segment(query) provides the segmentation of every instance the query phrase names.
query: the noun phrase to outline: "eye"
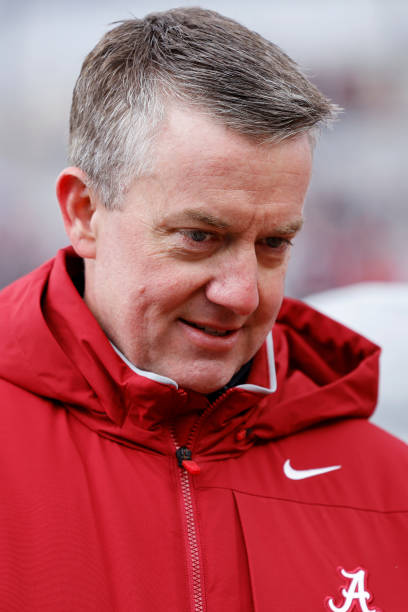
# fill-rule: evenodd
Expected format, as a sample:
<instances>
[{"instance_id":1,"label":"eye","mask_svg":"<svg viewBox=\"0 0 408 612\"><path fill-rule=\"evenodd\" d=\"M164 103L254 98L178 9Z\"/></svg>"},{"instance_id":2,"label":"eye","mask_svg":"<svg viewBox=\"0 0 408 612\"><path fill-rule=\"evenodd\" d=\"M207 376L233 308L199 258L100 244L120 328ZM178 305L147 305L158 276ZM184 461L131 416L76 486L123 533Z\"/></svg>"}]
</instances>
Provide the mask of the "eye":
<instances>
[{"instance_id":1,"label":"eye","mask_svg":"<svg viewBox=\"0 0 408 612\"><path fill-rule=\"evenodd\" d=\"M194 242L203 242L207 240L211 235L207 232L200 230L184 230L183 233L185 236Z\"/></svg>"},{"instance_id":2,"label":"eye","mask_svg":"<svg viewBox=\"0 0 408 612\"><path fill-rule=\"evenodd\" d=\"M199 257L208 256L212 254L220 244L220 237L213 232L198 228L179 228L174 233L175 239L174 248L180 255L184 254L190 256Z\"/></svg>"},{"instance_id":3,"label":"eye","mask_svg":"<svg viewBox=\"0 0 408 612\"><path fill-rule=\"evenodd\" d=\"M184 243L187 248L196 249L198 248L203 249L207 249L211 247L209 246L214 246L217 241L216 237L214 233L199 229L183 229L178 231L181 235Z\"/></svg>"},{"instance_id":4,"label":"eye","mask_svg":"<svg viewBox=\"0 0 408 612\"><path fill-rule=\"evenodd\" d=\"M264 244L268 247L275 250L285 250L293 244L291 240L287 238L279 237L269 237L265 239L264 240Z\"/></svg>"}]
</instances>

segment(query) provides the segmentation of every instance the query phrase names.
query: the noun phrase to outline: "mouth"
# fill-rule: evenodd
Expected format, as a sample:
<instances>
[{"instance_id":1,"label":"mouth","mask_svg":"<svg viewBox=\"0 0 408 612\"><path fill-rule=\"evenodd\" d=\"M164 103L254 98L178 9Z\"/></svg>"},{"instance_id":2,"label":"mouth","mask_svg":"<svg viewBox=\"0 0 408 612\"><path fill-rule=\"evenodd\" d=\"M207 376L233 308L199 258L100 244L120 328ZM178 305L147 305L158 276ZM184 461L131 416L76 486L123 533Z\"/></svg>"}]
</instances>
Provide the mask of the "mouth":
<instances>
[{"instance_id":1,"label":"mouth","mask_svg":"<svg viewBox=\"0 0 408 612\"><path fill-rule=\"evenodd\" d=\"M221 329L208 326L201 325L184 319L180 319L181 322L191 327L199 330L211 336L220 337L226 337L231 335L238 330L234 329Z\"/></svg>"}]
</instances>

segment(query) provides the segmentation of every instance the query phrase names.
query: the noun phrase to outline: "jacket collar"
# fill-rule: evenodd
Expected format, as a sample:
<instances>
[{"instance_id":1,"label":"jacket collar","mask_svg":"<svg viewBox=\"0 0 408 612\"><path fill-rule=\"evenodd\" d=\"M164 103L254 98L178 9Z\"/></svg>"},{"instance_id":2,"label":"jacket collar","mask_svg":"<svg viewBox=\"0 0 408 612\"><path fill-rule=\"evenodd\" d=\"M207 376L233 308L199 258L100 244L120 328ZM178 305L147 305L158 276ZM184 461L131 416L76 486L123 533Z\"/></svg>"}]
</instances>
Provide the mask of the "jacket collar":
<instances>
[{"instance_id":1,"label":"jacket collar","mask_svg":"<svg viewBox=\"0 0 408 612\"><path fill-rule=\"evenodd\" d=\"M263 384L257 384L254 382L247 382L244 384L235 385L228 388L233 388L240 389L254 393L267 395L276 391L277 386L275 365L273 343L272 332L270 332L265 340L266 354L266 372L265 381L259 380L259 383L263 382ZM135 373L139 376L144 377L164 385L179 389L178 383L170 378L149 371L143 370L137 367L111 342L112 348L127 366Z\"/></svg>"},{"instance_id":2,"label":"jacket collar","mask_svg":"<svg viewBox=\"0 0 408 612\"><path fill-rule=\"evenodd\" d=\"M192 412L201 413L208 408L208 401L202 394L179 388L176 382L163 376L141 370L133 365L112 345L76 289L74 280L82 274L82 260L78 258L72 249L68 248L59 252L49 274L48 282L44 288L42 303L43 316L52 335L54 349L59 353L57 362L69 360L71 368L76 369L76 383L71 388L70 410L76 410L76 416L97 430L132 443L147 437L154 446L158 427L167 426L170 420ZM251 406L262 397L273 392L276 387L276 378L273 354L272 334L255 357L253 368L246 384L235 387L217 401L219 412L230 418L234 412L241 412ZM153 432L152 436L145 432Z\"/></svg>"},{"instance_id":3,"label":"jacket collar","mask_svg":"<svg viewBox=\"0 0 408 612\"><path fill-rule=\"evenodd\" d=\"M0 353L0 376L32 394L50 399L56 406L62 405L84 424L101 435L130 446L139 446L165 453L174 452L168 431L171 419L203 414L195 440L196 448L201 452L222 457L245 449L257 439L271 439L291 434L316 424L344 417L369 417L376 403L379 348L366 339L299 302L286 299L273 330L276 367L277 389L274 393L275 379L269 339L255 355L247 383L228 390L210 406L204 395L177 388L174 383L153 379L130 368L117 354L75 287L75 279L82 276L82 262L71 249L65 249L53 260L3 291L0 306L0 335L2 346ZM242 436L243 430L252 434Z\"/></svg>"}]
</instances>

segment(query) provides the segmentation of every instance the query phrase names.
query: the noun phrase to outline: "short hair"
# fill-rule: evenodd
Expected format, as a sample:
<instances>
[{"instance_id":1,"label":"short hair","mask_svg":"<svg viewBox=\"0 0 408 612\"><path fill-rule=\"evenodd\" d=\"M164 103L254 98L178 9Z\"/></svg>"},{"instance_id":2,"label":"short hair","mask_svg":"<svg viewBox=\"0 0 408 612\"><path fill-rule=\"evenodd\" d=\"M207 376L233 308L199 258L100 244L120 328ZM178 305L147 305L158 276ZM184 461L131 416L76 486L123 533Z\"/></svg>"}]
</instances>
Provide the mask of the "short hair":
<instances>
[{"instance_id":1,"label":"short hair","mask_svg":"<svg viewBox=\"0 0 408 612\"><path fill-rule=\"evenodd\" d=\"M301 133L312 133L335 118L337 108L304 76L296 64L276 45L236 22L213 11L196 8L179 8L124 21L106 33L86 58L74 89L70 121L69 162L82 168L108 208L120 207L121 199L133 180L152 166L151 146L166 112L166 102L173 101L196 108L235 131L263 142L277 142Z\"/></svg>"}]
</instances>

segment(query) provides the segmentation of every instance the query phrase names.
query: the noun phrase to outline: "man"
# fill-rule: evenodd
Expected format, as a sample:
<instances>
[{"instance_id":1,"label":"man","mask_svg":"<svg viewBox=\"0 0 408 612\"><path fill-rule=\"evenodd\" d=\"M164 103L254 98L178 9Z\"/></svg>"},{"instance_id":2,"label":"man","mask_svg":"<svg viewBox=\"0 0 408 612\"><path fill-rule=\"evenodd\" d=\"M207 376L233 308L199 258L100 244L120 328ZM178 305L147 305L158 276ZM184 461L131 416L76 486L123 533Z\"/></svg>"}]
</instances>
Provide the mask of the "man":
<instances>
[{"instance_id":1,"label":"man","mask_svg":"<svg viewBox=\"0 0 408 612\"><path fill-rule=\"evenodd\" d=\"M407 454L405 445L367 422L376 402L378 347L300 303L283 299L284 279L292 241L302 225L302 207L311 172L312 149L318 127L333 118L335 110L280 49L232 21L202 9L180 9L122 23L106 34L86 59L74 93L71 121L70 164L58 179L57 194L72 247L3 292L0 369L2 389L0 609L11 611L229 611L406 610Z\"/></svg>"}]
</instances>

